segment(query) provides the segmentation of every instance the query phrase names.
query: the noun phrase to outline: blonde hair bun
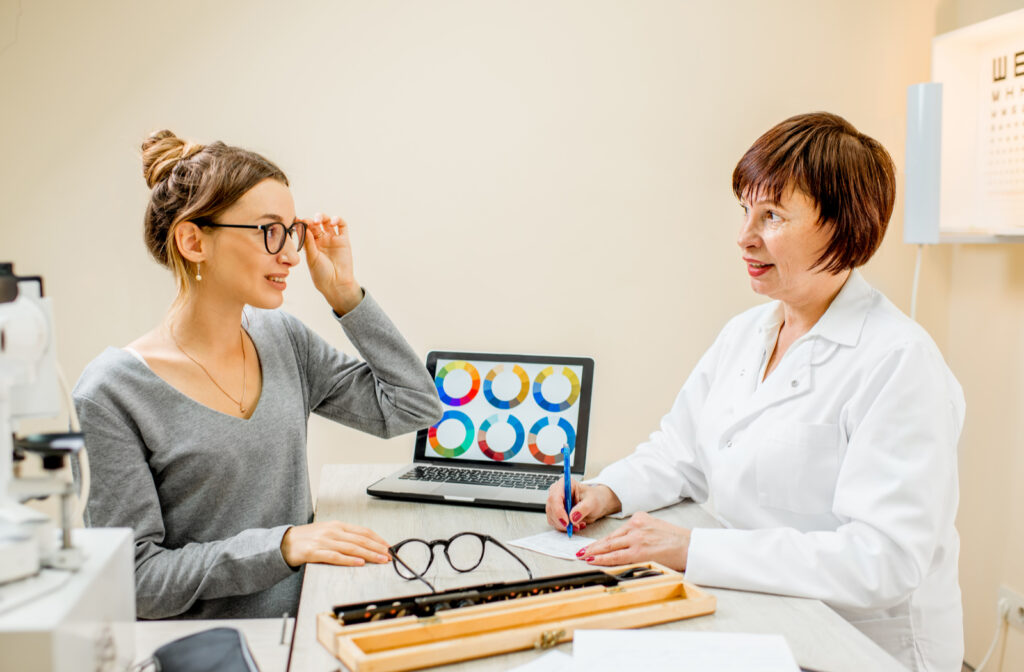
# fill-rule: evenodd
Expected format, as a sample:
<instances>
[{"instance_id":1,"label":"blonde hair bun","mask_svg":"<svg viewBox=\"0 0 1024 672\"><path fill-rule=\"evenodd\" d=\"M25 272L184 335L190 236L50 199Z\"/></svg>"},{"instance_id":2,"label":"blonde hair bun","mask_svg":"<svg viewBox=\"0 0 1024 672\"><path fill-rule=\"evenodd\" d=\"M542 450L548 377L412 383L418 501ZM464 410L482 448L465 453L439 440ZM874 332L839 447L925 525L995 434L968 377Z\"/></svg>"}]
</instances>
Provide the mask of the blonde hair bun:
<instances>
[{"instance_id":1,"label":"blonde hair bun","mask_svg":"<svg viewBox=\"0 0 1024 672\"><path fill-rule=\"evenodd\" d=\"M179 162L190 158L204 149L204 145L190 142L177 137L172 131L164 129L153 133L144 140L141 147L143 174L148 186L152 188L167 178Z\"/></svg>"}]
</instances>

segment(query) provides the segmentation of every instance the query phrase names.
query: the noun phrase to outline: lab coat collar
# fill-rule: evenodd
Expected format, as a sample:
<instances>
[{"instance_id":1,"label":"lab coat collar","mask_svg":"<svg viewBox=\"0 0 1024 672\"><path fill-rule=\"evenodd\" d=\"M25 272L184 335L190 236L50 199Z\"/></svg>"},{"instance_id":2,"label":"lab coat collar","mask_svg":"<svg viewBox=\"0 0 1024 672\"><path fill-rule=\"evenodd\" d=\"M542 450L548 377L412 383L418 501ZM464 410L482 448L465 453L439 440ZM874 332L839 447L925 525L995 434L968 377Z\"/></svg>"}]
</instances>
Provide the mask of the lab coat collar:
<instances>
[{"instance_id":1,"label":"lab coat collar","mask_svg":"<svg viewBox=\"0 0 1024 672\"><path fill-rule=\"evenodd\" d=\"M863 278L855 268L824 314L800 341L818 336L840 345L855 346L859 340L867 314L872 303L874 290ZM784 318L784 311L781 301L776 301L773 309L767 312L758 326L760 332L773 338Z\"/></svg>"}]
</instances>

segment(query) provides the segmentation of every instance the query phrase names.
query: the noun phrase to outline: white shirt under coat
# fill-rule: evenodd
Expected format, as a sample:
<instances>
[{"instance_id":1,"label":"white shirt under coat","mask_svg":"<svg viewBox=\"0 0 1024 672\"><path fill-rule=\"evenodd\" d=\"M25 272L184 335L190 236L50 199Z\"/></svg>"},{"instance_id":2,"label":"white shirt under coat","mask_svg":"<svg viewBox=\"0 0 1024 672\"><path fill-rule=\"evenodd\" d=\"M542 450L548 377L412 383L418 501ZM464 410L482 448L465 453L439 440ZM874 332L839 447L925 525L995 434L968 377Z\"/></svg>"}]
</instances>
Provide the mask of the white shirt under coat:
<instances>
[{"instance_id":1,"label":"white shirt under coat","mask_svg":"<svg viewBox=\"0 0 1024 672\"><path fill-rule=\"evenodd\" d=\"M954 524L958 503L957 445L966 409L961 389L929 335L854 271L817 325L791 345L771 375L760 381L783 319L783 305L776 301L746 311L729 322L692 372L660 427L633 454L606 467L592 483L606 483L622 501L622 515L657 509L688 497L704 503L726 528L692 530L686 577L697 584L821 599L912 670L960 671L963 654L962 604L958 580L959 538Z\"/></svg>"}]
</instances>

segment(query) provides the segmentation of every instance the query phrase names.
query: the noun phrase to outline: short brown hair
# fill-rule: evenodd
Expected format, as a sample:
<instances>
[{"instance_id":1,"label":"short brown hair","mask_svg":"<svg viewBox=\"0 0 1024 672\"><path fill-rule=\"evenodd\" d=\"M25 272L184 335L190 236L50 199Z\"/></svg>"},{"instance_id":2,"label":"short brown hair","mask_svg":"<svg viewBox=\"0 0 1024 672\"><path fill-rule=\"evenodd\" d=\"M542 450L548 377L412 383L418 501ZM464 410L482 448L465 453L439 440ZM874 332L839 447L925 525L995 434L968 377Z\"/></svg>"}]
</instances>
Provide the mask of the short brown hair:
<instances>
[{"instance_id":1,"label":"short brown hair","mask_svg":"<svg viewBox=\"0 0 1024 672\"><path fill-rule=\"evenodd\" d=\"M174 230L181 222L200 219L212 219L226 210L254 186L266 178L275 179L288 186L287 177L277 166L256 153L217 142L207 145L196 144L179 138L169 130L161 130L150 135L142 144L143 175L152 190L144 221L145 242L152 256L160 263L174 271L179 291L178 300L185 298L191 290L193 279L174 241Z\"/></svg>"},{"instance_id":2,"label":"short brown hair","mask_svg":"<svg viewBox=\"0 0 1024 672\"><path fill-rule=\"evenodd\" d=\"M822 267L833 274L862 265L868 261L880 245L892 213L895 195L895 168L891 156L879 142L861 133L850 123L838 115L817 112L794 116L778 124L758 138L737 164L733 173L733 191L738 199L751 192L778 202L787 189L795 187L812 199L819 209L819 224L830 228L830 242L812 268Z\"/></svg>"}]
</instances>

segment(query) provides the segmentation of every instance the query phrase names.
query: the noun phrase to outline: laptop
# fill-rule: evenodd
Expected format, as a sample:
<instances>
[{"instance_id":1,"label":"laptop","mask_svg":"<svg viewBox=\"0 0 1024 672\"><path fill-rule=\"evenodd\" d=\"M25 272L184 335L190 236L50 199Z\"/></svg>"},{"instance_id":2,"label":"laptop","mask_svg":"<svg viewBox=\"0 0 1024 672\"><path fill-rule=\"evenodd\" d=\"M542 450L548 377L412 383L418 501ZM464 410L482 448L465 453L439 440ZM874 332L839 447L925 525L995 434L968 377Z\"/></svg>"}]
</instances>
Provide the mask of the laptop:
<instances>
[{"instance_id":1,"label":"laptop","mask_svg":"<svg viewBox=\"0 0 1024 672\"><path fill-rule=\"evenodd\" d=\"M428 352L426 367L433 377L445 413L436 424L417 433L412 463L369 486L366 493L382 498L543 511L549 486L563 476L562 446L570 448L571 474L581 479L585 468L594 361L590 358L444 351Z\"/></svg>"}]
</instances>

